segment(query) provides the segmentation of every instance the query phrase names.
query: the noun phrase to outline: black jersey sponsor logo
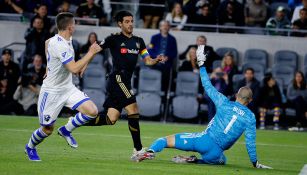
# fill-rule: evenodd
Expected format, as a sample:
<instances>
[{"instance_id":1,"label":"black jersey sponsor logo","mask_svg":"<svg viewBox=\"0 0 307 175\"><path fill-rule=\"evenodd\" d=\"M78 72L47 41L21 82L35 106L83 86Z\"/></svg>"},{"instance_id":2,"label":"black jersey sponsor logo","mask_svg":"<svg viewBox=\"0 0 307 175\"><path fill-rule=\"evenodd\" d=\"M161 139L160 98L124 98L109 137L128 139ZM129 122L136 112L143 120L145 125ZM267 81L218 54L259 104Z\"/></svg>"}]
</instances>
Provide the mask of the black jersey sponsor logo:
<instances>
[{"instance_id":1,"label":"black jersey sponsor logo","mask_svg":"<svg viewBox=\"0 0 307 175\"><path fill-rule=\"evenodd\" d=\"M126 53L133 54L139 54L139 50L133 49L121 48L120 51L121 54L128 54Z\"/></svg>"}]
</instances>

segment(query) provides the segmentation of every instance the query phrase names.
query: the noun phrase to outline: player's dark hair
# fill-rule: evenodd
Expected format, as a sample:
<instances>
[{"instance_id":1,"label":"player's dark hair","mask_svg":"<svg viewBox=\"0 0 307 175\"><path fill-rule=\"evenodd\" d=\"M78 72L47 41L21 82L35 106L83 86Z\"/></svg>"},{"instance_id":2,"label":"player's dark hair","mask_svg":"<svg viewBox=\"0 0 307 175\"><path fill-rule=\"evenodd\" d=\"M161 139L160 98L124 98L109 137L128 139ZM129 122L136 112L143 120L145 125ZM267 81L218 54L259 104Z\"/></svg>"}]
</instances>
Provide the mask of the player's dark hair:
<instances>
[{"instance_id":1,"label":"player's dark hair","mask_svg":"<svg viewBox=\"0 0 307 175\"><path fill-rule=\"evenodd\" d=\"M117 22L123 22L123 18L129 16L133 17L133 16L130 12L126 11L121 11L117 12L118 13L114 16L114 20Z\"/></svg>"},{"instance_id":2,"label":"player's dark hair","mask_svg":"<svg viewBox=\"0 0 307 175\"><path fill-rule=\"evenodd\" d=\"M254 75L254 69L250 67L249 67L245 69L244 73L246 73L247 71L251 71Z\"/></svg>"},{"instance_id":3,"label":"player's dark hair","mask_svg":"<svg viewBox=\"0 0 307 175\"><path fill-rule=\"evenodd\" d=\"M299 12L304 11L307 13L307 8L303 8L299 10L301 11Z\"/></svg>"},{"instance_id":4,"label":"player's dark hair","mask_svg":"<svg viewBox=\"0 0 307 175\"><path fill-rule=\"evenodd\" d=\"M56 17L56 24L57 28L59 31L64 30L68 27L69 24L73 21L74 15L72 13L68 12L61 12L63 13L59 13Z\"/></svg>"},{"instance_id":5,"label":"player's dark hair","mask_svg":"<svg viewBox=\"0 0 307 175\"><path fill-rule=\"evenodd\" d=\"M296 71L294 75L294 77L292 81L292 82L294 89L306 90L305 89L306 86L305 79L304 75L302 71ZM297 86L298 82L296 82L296 78L295 78L297 74L300 74L302 78L302 82L300 82L301 86L299 87L298 88L298 84Z\"/></svg>"}]
</instances>

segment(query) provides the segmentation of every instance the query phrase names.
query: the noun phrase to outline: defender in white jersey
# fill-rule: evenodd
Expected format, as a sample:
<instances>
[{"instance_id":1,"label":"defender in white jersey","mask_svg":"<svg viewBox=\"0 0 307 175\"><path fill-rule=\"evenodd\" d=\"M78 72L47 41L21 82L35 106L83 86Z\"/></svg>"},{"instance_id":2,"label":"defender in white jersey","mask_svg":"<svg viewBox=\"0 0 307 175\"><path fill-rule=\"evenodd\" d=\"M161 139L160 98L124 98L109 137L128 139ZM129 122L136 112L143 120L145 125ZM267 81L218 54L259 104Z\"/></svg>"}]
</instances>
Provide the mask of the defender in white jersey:
<instances>
[{"instance_id":1,"label":"defender in white jersey","mask_svg":"<svg viewBox=\"0 0 307 175\"><path fill-rule=\"evenodd\" d=\"M44 80L39 97L38 104L38 108L39 120L41 127L33 132L28 143L25 148L25 151L30 161L41 161L36 151L35 147L53 132L54 124L62 108L66 106L74 110L78 110L79 111L73 119L69 121L66 125L59 128L57 133L64 138L71 147L75 148L78 146L75 140L72 136L71 133L74 129L83 125L96 118L98 113L97 107L90 99L87 95L75 87L72 82L72 73L76 74L83 73L87 65L92 59L94 55L102 50L100 46L96 43L91 46L87 54L83 58L76 62L74 60L74 50L72 46L72 35L75 29L75 24L73 14L69 13L59 13L56 18L56 23L58 30L58 34L47 40L45 45L46 49L47 65L47 76Z\"/></svg>"}]
</instances>

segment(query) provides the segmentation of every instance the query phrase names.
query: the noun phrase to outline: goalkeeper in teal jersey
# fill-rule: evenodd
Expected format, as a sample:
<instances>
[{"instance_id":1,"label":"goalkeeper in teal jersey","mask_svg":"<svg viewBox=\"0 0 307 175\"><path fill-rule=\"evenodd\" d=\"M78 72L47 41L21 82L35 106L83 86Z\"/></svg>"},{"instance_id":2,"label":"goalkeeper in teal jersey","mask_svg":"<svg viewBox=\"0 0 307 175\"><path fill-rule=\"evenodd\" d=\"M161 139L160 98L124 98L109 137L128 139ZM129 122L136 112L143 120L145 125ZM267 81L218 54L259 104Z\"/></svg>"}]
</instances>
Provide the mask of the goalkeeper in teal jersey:
<instances>
[{"instance_id":1,"label":"goalkeeper in teal jersey","mask_svg":"<svg viewBox=\"0 0 307 175\"><path fill-rule=\"evenodd\" d=\"M197 59L200 69L200 73L202 84L207 94L213 101L217 109L214 117L208 125L207 129L205 131L198 133L181 133L157 139L150 147L147 151L133 157L135 161L141 161L147 159L154 159L155 153L160 152L165 148L175 148L180 150L197 152L201 154L202 158L200 159L194 156L188 157L178 156L173 158L173 161L180 163L196 163L215 164L222 165L226 164L226 158L223 152L231 147L240 137L244 132L247 151L251 162L255 168L272 168L258 163L256 151L256 145L255 141L256 137L256 122L254 114L246 107L252 100L252 92L250 88L246 87L241 87L236 95L236 102L230 101L213 87L208 76L204 63L206 59L206 55L204 54L205 46L203 45L199 45L197 51Z\"/></svg>"}]
</instances>

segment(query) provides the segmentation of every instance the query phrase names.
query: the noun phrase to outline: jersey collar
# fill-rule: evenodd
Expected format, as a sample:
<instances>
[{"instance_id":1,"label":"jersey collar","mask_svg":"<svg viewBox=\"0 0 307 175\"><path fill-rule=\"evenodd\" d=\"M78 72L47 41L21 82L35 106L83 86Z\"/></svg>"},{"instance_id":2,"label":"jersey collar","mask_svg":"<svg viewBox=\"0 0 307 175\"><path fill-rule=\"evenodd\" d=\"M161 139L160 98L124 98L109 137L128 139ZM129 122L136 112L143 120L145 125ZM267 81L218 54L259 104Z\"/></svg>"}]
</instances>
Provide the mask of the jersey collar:
<instances>
[{"instance_id":1,"label":"jersey collar","mask_svg":"<svg viewBox=\"0 0 307 175\"><path fill-rule=\"evenodd\" d=\"M55 36L62 39L64 41L68 44L71 45L72 43L72 38L71 36L69 40L67 40L58 34L55 35Z\"/></svg>"}]
</instances>

